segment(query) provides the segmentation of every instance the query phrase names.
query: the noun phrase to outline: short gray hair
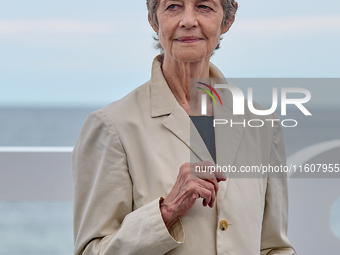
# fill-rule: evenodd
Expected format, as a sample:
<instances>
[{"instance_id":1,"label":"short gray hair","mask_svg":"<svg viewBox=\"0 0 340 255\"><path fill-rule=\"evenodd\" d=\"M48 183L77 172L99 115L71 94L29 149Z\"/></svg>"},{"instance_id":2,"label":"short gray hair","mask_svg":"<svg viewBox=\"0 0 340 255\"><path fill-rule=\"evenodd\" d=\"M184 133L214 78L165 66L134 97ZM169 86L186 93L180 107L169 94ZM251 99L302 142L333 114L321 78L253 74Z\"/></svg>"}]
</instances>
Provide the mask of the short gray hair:
<instances>
[{"instance_id":1,"label":"short gray hair","mask_svg":"<svg viewBox=\"0 0 340 255\"><path fill-rule=\"evenodd\" d=\"M224 15L222 23L222 25L226 25L229 20L236 14L237 8L236 1L234 0L220 0L224 11ZM158 21L156 13L160 2L160 0L146 0L149 6L149 12L153 23L158 27ZM157 35L153 38L157 41L156 48L161 50L162 54L163 53L163 49L160 43L159 44L159 39ZM220 42L219 42L216 48L216 49L220 48ZM219 39L222 40L222 37Z\"/></svg>"}]
</instances>

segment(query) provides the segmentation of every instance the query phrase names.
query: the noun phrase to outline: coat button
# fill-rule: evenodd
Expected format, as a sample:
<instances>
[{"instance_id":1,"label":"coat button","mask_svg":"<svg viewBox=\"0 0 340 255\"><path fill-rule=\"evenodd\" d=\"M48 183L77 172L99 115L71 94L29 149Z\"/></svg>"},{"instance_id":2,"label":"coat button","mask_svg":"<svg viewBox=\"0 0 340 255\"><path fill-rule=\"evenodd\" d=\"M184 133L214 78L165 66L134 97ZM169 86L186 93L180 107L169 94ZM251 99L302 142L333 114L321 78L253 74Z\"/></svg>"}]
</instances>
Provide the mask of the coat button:
<instances>
[{"instance_id":1,"label":"coat button","mask_svg":"<svg viewBox=\"0 0 340 255\"><path fill-rule=\"evenodd\" d=\"M228 228L229 225L227 221L223 220L221 221L220 222L220 228L223 232L224 231Z\"/></svg>"}]
</instances>

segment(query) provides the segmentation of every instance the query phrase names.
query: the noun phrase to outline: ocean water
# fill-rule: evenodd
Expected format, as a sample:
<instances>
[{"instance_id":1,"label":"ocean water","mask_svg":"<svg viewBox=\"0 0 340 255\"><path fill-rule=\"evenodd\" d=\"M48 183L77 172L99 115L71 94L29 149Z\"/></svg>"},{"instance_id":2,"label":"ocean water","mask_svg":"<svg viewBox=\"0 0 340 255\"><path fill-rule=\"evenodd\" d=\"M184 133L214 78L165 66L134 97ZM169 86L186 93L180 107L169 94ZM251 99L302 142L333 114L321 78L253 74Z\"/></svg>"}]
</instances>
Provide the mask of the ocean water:
<instances>
[{"instance_id":1,"label":"ocean water","mask_svg":"<svg viewBox=\"0 0 340 255\"><path fill-rule=\"evenodd\" d=\"M0 201L0 255L65 255L73 253L72 206L72 202L50 202L46 201L36 202L22 202ZM89 113L96 109L2 109L0 111L0 146L73 146L84 121ZM306 117L296 110L292 112L284 119L296 119L300 124L294 128L284 128L287 156L291 155L295 152L313 144L330 140L340 139L340 111L336 109L311 110L313 117ZM332 213L334 220L332 226L340 226L339 216L340 208L340 198Z\"/></svg>"},{"instance_id":2,"label":"ocean water","mask_svg":"<svg viewBox=\"0 0 340 255\"><path fill-rule=\"evenodd\" d=\"M0 255L62 255L73 254L73 240L72 217L72 202L12 202L0 201Z\"/></svg>"},{"instance_id":3,"label":"ocean water","mask_svg":"<svg viewBox=\"0 0 340 255\"><path fill-rule=\"evenodd\" d=\"M97 109L94 108L84 109L12 109L0 108L0 146L73 146L75 143L83 123L89 113ZM340 139L340 109L311 109L312 116L305 116L299 111L289 111L287 116L280 119L296 119L299 123L297 127L293 128L283 128L285 137L287 157L288 156L299 150L316 143L336 139Z\"/></svg>"},{"instance_id":4,"label":"ocean water","mask_svg":"<svg viewBox=\"0 0 340 255\"><path fill-rule=\"evenodd\" d=\"M94 108L88 109L34 109L0 108L0 146L73 146L84 121L89 113L95 110Z\"/></svg>"}]
</instances>

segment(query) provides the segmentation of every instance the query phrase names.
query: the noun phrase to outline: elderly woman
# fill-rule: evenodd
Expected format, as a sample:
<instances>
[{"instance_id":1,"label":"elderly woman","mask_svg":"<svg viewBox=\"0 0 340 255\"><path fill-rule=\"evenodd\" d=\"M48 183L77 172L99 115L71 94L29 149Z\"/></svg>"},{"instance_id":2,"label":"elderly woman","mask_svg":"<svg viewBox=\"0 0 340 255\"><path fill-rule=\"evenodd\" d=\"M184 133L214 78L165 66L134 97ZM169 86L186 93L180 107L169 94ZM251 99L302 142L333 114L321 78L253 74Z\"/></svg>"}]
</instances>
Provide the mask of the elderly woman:
<instances>
[{"instance_id":1,"label":"elderly woman","mask_svg":"<svg viewBox=\"0 0 340 255\"><path fill-rule=\"evenodd\" d=\"M207 105L207 116L198 117L197 106L202 93L190 93L191 78L223 78L222 73L209 62L214 50L218 48L221 35L227 32L233 23L238 5L232 0L147 0L149 22L158 36L163 53L154 59L151 79L123 98L89 115L83 127L73 151L74 203L74 222L75 254L223 254L240 255L263 254L295 254L287 238L287 183L285 178L234 178L223 174L203 173L199 175L190 170L214 164L239 166L246 165L278 165L286 163L281 129L278 125L252 129L241 125L231 128L212 126L210 118L226 119L231 118L231 99L227 93L220 92L225 108L216 108L210 100ZM251 114L246 112L244 118L251 119Z\"/></svg>"}]
</instances>

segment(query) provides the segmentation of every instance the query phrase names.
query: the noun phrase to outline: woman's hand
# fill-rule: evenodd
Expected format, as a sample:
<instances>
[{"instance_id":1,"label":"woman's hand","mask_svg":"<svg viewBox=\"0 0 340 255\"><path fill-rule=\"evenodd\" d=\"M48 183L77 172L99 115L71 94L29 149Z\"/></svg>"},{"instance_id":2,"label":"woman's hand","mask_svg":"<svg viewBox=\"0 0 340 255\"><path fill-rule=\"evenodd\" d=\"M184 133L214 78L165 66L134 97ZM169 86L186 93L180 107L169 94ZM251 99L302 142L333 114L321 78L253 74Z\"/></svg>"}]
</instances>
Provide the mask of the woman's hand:
<instances>
[{"instance_id":1,"label":"woman's hand","mask_svg":"<svg viewBox=\"0 0 340 255\"><path fill-rule=\"evenodd\" d=\"M196 163L186 163L181 166L177 178L176 182L167 197L161 202L160 209L163 219L167 228L169 229L179 217L186 215L198 198L203 198L203 207L208 205L212 208L216 199L218 188L218 182L227 180L223 173L195 171L196 167L202 169L202 167L214 166L211 162L207 161Z\"/></svg>"}]
</instances>

